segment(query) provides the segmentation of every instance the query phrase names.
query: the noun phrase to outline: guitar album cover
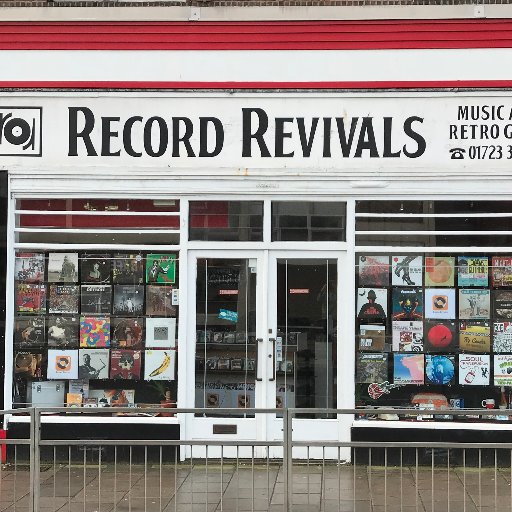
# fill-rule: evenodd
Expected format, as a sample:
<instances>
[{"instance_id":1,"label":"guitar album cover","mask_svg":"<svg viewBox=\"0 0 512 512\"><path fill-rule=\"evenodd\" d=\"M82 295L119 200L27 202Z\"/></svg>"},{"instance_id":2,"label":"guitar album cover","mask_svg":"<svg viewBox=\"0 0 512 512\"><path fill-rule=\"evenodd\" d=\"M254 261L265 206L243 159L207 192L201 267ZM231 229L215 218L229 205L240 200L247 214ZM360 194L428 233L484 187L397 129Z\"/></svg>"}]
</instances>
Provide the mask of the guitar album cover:
<instances>
[{"instance_id":1,"label":"guitar album cover","mask_svg":"<svg viewBox=\"0 0 512 512\"><path fill-rule=\"evenodd\" d=\"M459 384L464 386L469 385L488 386L490 382L490 355L468 354L459 354Z\"/></svg>"},{"instance_id":2,"label":"guitar album cover","mask_svg":"<svg viewBox=\"0 0 512 512\"><path fill-rule=\"evenodd\" d=\"M360 325L359 330L359 349L365 351L380 352L384 352L386 337L385 326L381 325Z\"/></svg>"},{"instance_id":3,"label":"guitar album cover","mask_svg":"<svg viewBox=\"0 0 512 512\"><path fill-rule=\"evenodd\" d=\"M81 258L81 283L87 283L98 284L109 283L111 278L111 258L110 254L83 254Z\"/></svg>"},{"instance_id":4,"label":"guitar album cover","mask_svg":"<svg viewBox=\"0 0 512 512\"><path fill-rule=\"evenodd\" d=\"M44 284L32 284L18 283L16 287L16 310L18 313L41 314L46 314L46 289Z\"/></svg>"},{"instance_id":5,"label":"guitar album cover","mask_svg":"<svg viewBox=\"0 0 512 512\"><path fill-rule=\"evenodd\" d=\"M144 356L144 380L175 380L175 358L176 352L173 350L146 350Z\"/></svg>"},{"instance_id":6,"label":"guitar album cover","mask_svg":"<svg viewBox=\"0 0 512 512\"><path fill-rule=\"evenodd\" d=\"M48 317L48 329L47 333L48 337L48 346L52 347L67 348L78 348L79 344L79 317L53 316Z\"/></svg>"},{"instance_id":7,"label":"guitar album cover","mask_svg":"<svg viewBox=\"0 0 512 512\"><path fill-rule=\"evenodd\" d=\"M141 371L141 350L116 350L111 350L110 373L110 379L118 379L139 380Z\"/></svg>"},{"instance_id":8,"label":"guitar album cover","mask_svg":"<svg viewBox=\"0 0 512 512\"><path fill-rule=\"evenodd\" d=\"M172 299L173 287L166 285L148 285L146 288L146 315L152 316L171 317L176 317L176 308L172 303Z\"/></svg>"},{"instance_id":9,"label":"guitar album cover","mask_svg":"<svg viewBox=\"0 0 512 512\"><path fill-rule=\"evenodd\" d=\"M490 352L491 340L491 333L490 324L487 322L477 322L460 322L459 331L459 346L461 351L468 352L475 352L486 353Z\"/></svg>"},{"instance_id":10,"label":"guitar album cover","mask_svg":"<svg viewBox=\"0 0 512 512\"><path fill-rule=\"evenodd\" d=\"M48 260L48 282L73 283L78 282L78 253L75 252L71 253L49 253Z\"/></svg>"},{"instance_id":11,"label":"guitar album cover","mask_svg":"<svg viewBox=\"0 0 512 512\"><path fill-rule=\"evenodd\" d=\"M42 253L36 253L18 252L15 257L15 280L31 283L40 283L44 281L45 265L45 255Z\"/></svg>"},{"instance_id":12,"label":"guitar album cover","mask_svg":"<svg viewBox=\"0 0 512 512\"><path fill-rule=\"evenodd\" d=\"M459 319L469 319L473 320L478 319L490 319L490 289L459 289Z\"/></svg>"},{"instance_id":13,"label":"guitar album cover","mask_svg":"<svg viewBox=\"0 0 512 512\"><path fill-rule=\"evenodd\" d=\"M80 347L93 347L95 348L110 347L110 317L98 317L80 316Z\"/></svg>"},{"instance_id":14,"label":"guitar album cover","mask_svg":"<svg viewBox=\"0 0 512 512\"><path fill-rule=\"evenodd\" d=\"M446 352L455 351L457 345L458 335L456 322L452 321L446 321L442 322L436 321L427 321L425 324L425 333L424 337L425 349L426 352Z\"/></svg>"},{"instance_id":15,"label":"guitar album cover","mask_svg":"<svg viewBox=\"0 0 512 512\"><path fill-rule=\"evenodd\" d=\"M468 287L472 286L479 287L487 287L489 282L488 275L488 256L459 256L457 260L457 265L458 287Z\"/></svg>"},{"instance_id":16,"label":"guitar album cover","mask_svg":"<svg viewBox=\"0 0 512 512\"><path fill-rule=\"evenodd\" d=\"M443 320L456 318L455 297L455 289L451 288L427 288L425 291L425 318Z\"/></svg>"},{"instance_id":17,"label":"guitar album cover","mask_svg":"<svg viewBox=\"0 0 512 512\"><path fill-rule=\"evenodd\" d=\"M503 322L493 322L493 352L500 353L512 352L512 322L505 321Z\"/></svg>"},{"instance_id":18,"label":"guitar album cover","mask_svg":"<svg viewBox=\"0 0 512 512\"><path fill-rule=\"evenodd\" d=\"M112 333L111 342L112 346L116 348L138 348L142 347L143 341L143 332L144 318L111 318L111 335Z\"/></svg>"},{"instance_id":19,"label":"guitar album cover","mask_svg":"<svg viewBox=\"0 0 512 512\"><path fill-rule=\"evenodd\" d=\"M433 257L425 256L425 286L454 286L455 262L455 257L439 256Z\"/></svg>"},{"instance_id":20,"label":"guitar album cover","mask_svg":"<svg viewBox=\"0 0 512 512\"><path fill-rule=\"evenodd\" d=\"M114 285L114 294L113 311L114 315L133 316L142 315L144 312L143 305L144 307L144 286L140 285Z\"/></svg>"},{"instance_id":21,"label":"guitar album cover","mask_svg":"<svg viewBox=\"0 0 512 512\"><path fill-rule=\"evenodd\" d=\"M14 353L14 369L16 376L19 376L27 378L39 378L43 377L43 367L45 360L45 354L31 351L19 351Z\"/></svg>"},{"instance_id":22,"label":"guitar album cover","mask_svg":"<svg viewBox=\"0 0 512 512\"><path fill-rule=\"evenodd\" d=\"M389 256L363 255L359 257L359 286L375 286L380 287L389 285L389 273L390 269L389 260Z\"/></svg>"},{"instance_id":23,"label":"guitar album cover","mask_svg":"<svg viewBox=\"0 0 512 512\"><path fill-rule=\"evenodd\" d=\"M393 311L392 316L392 320L402 321L406 320L423 321L423 296L422 289L418 288L393 288L392 295Z\"/></svg>"},{"instance_id":24,"label":"guitar album cover","mask_svg":"<svg viewBox=\"0 0 512 512\"><path fill-rule=\"evenodd\" d=\"M15 317L14 322L14 345L21 350L25 350L31 348L36 348L45 346L45 317L28 317L22 316L20 317Z\"/></svg>"},{"instance_id":25,"label":"guitar album cover","mask_svg":"<svg viewBox=\"0 0 512 512\"><path fill-rule=\"evenodd\" d=\"M512 291L504 290L495 290L493 293L494 298L493 305L493 318L500 319L512 319Z\"/></svg>"},{"instance_id":26,"label":"guitar album cover","mask_svg":"<svg viewBox=\"0 0 512 512\"><path fill-rule=\"evenodd\" d=\"M175 282L176 266L176 254L148 254L146 261L146 281L148 284L155 283L167 283L172 284Z\"/></svg>"},{"instance_id":27,"label":"guitar album cover","mask_svg":"<svg viewBox=\"0 0 512 512\"><path fill-rule=\"evenodd\" d=\"M425 360L423 354L408 354L394 353L393 356L394 361L393 376L393 384L424 384Z\"/></svg>"},{"instance_id":28,"label":"guitar album cover","mask_svg":"<svg viewBox=\"0 0 512 512\"><path fill-rule=\"evenodd\" d=\"M423 283L423 256L408 255L406 256L392 256L392 264L391 273L393 286L416 286L421 287Z\"/></svg>"},{"instance_id":29,"label":"guitar album cover","mask_svg":"<svg viewBox=\"0 0 512 512\"><path fill-rule=\"evenodd\" d=\"M79 287L76 285L71 285L49 284L48 309L49 313L78 314L79 302Z\"/></svg>"},{"instance_id":30,"label":"guitar album cover","mask_svg":"<svg viewBox=\"0 0 512 512\"><path fill-rule=\"evenodd\" d=\"M388 380L388 354L385 353L373 354L358 353L356 363L356 383L376 383L383 382Z\"/></svg>"},{"instance_id":31,"label":"guitar album cover","mask_svg":"<svg viewBox=\"0 0 512 512\"><path fill-rule=\"evenodd\" d=\"M423 321L392 321L392 330L393 352L423 352Z\"/></svg>"},{"instance_id":32,"label":"guitar album cover","mask_svg":"<svg viewBox=\"0 0 512 512\"><path fill-rule=\"evenodd\" d=\"M112 285L81 285L81 313L86 314L107 314L111 312L111 305Z\"/></svg>"},{"instance_id":33,"label":"guitar album cover","mask_svg":"<svg viewBox=\"0 0 512 512\"><path fill-rule=\"evenodd\" d=\"M374 321L385 320L387 316L387 289L373 288L358 288L357 305L357 309L358 313L357 318L366 321Z\"/></svg>"},{"instance_id":34,"label":"guitar album cover","mask_svg":"<svg viewBox=\"0 0 512 512\"><path fill-rule=\"evenodd\" d=\"M79 349L79 359L78 378L83 379L88 379L92 380L97 379L109 379L109 359L110 354L108 349Z\"/></svg>"},{"instance_id":35,"label":"guitar album cover","mask_svg":"<svg viewBox=\"0 0 512 512\"><path fill-rule=\"evenodd\" d=\"M512 257L508 256L497 256L492 258L492 287L512 287Z\"/></svg>"},{"instance_id":36,"label":"guitar album cover","mask_svg":"<svg viewBox=\"0 0 512 512\"><path fill-rule=\"evenodd\" d=\"M142 255L135 253L131 254L115 253L112 264L113 280L114 284L143 284L144 280L144 259Z\"/></svg>"},{"instance_id":37,"label":"guitar album cover","mask_svg":"<svg viewBox=\"0 0 512 512\"><path fill-rule=\"evenodd\" d=\"M494 356L494 386L512 386L512 355L499 354Z\"/></svg>"},{"instance_id":38,"label":"guitar album cover","mask_svg":"<svg viewBox=\"0 0 512 512\"><path fill-rule=\"evenodd\" d=\"M146 318L146 331L145 348L174 348L176 345L176 318Z\"/></svg>"},{"instance_id":39,"label":"guitar album cover","mask_svg":"<svg viewBox=\"0 0 512 512\"><path fill-rule=\"evenodd\" d=\"M448 385L454 383L455 373L455 366L456 364L454 355L425 355L426 370L425 368L426 376L426 384L443 385Z\"/></svg>"},{"instance_id":40,"label":"guitar album cover","mask_svg":"<svg viewBox=\"0 0 512 512\"><path fill-rule=\"evenodd\" d=\"M48 349L48 356L47 379L78 379L78 350L68 350Z\"/></svg>"}]
</instances>

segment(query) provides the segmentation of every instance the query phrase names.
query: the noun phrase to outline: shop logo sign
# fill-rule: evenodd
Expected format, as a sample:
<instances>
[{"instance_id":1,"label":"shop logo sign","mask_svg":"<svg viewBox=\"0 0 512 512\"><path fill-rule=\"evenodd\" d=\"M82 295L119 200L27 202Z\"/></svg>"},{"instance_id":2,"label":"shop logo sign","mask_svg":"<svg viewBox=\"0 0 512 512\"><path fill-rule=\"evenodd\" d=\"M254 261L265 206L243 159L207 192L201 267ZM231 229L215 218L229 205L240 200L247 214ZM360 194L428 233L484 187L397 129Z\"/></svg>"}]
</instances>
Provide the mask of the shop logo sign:
<instances>
[{"instance_id":1,"label":"shop logo sign","mask_svg":"<svg viewBox=\"0 0 512 512\"><path fill-rule=\"evenodd\" d=\"M0 106L0 156L15 156L38 157L42 157L42 107L4 107Z\"/></svg>"}]
</instances>

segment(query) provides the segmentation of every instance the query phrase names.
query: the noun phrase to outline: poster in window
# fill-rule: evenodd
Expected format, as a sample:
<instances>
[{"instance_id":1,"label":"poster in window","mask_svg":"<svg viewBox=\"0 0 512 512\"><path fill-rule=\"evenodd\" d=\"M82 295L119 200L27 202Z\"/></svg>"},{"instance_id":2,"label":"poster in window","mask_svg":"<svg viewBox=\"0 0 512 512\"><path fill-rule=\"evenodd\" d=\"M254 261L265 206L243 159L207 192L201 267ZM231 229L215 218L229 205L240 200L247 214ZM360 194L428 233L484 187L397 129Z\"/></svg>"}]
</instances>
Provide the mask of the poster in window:
<instances>
[{"instance_id":1,"label":"poster in window","mask_svg":"<svg viewBox=\"0 0 512 512\"><path fill-rule=\"evenodd\" d=\"M148 284L155 283L169 283L171 284L175 282L176 255L172 254L148 254L146 261L146 281Z\"/></svg>"},{"instance_id":2,"label":"poster in window","mask_svg":"<svg viewBox=\"0 0 512 512\"><path fill-rule=\"evenodd\" d=\"M392 330L393 352L423 352L423 322L419 321L392 321Z\"/></svg>"},{"instance_id":3,"label":"poster in window","mask_svg":"<svg viewBox=\"0 0 512 512\"><path fill-rule=\"evenodd\" d=\"M455 257L439 256L433 257L425 256L425 286L454 286L454 277Z\"/></svg>"},{"instance_id":4,"label":"poster in window","mask_svg":"<svg viewBox=\"0 0 512 512\"><path fill-rule=\"evenodd\" d=\"M423 256L408 255L406 256L392 256L392 286L422 286L423 282Z\"/></svg>"},{"instance_id":5,"label":"poster in window","mask_svg":"<svg viewBox=\"0 0 512 512\"><path fill-rule=\"evenodd\" d=\"M78 253L72 252L74 253L49 253L48 260L48 282L73 283L78 282Z\"/></svg>"},{"instance_id":6,"label":"poster in window","mask_svg":"<svg viewBox=\"0 0 512 512\"><path fill-rule=\"evenodd\" d=\"M70 350L48 349L48 358L47 379L78 379L78 350Z\"/></svg>"},{"instance_id":7,"label":"poster in window","mask_svg":"<svg viewBox=\"0 0 512 512\"><path fill-rule=\"evenodd\" d=\"M114 256L112 265L113 277L113 282L116 284L142 284L144 281L144 260L142 254L128 254L116 253Z\"/></svg>"},{"instance_id":8,"label":"poster in window","mask_svg":"<svg viewBox=\"0 0 512 512\"><path fill-rule=\"evenodd\" d=\"M111 278L111 258L110 254L83 254L81 258L81 282L84 283L98 284L109 283Z\"/></svg>"},{"instance_id":9,"label":"poster in window","mask_svg":"<svg viewBox=\"0 0 512 512\"><path fill-rule=\"evenodd\" d=\"M69 348L78 348L79 344L79 318L71 316L70 317L64 316L50 316L48 320L48 344L50 347Z\"/></svg>"},{"instance_id":10,"label":"poster in window","mask_svg":"<svg viewBox=\"0 0 512 512\"><path fill-rule=\"evenodd\" d=\"M482 352L486 353L490 352L491 337L490 326L489 322L482 322L474 321L472 322L460 322L459 333L459 346L461 351L470 352Z\"/></svg>"},{"instance_id":11,"label":"poster in window","mask_svg":"<svg viewBox=\"0 0 512 512\"><path fill-rule=\"evenodd\" d=\"M457 260L457 265L458 287L469 287L473 286L478 287L488 287L488 256L459 256Z\"/></svg>"},{"instance_id":12,"label":"poster in window","mask_svg":"<svg viewBox=\"0 0 512 512\"><path fill-rule=\"evenodd\" d=\"M466 319L471 320L486 319L490 318L490 289L459 289L459 319Z\"/></svg>"},{"instance_id":13,"label":"poster in window","mask_svg":"<svg viewBox=\"0 0 512 512\"><path fill-rule=\"evenodd\" d=\"M144 286L140 285L114 285L114 292L113 313L116 315L133 316L142 315L143 313L144 299Z\"/></svg>"},{"instance_id":14,"label":"poster in window","mask_svg":"<svg viewBox=\"0 0 512 512\"><path fill-rule=\"evenodd\" d=\"M109 349L79 349L79 365L78 378L83 379L88 379L92 380L97 379L109 379Z\"/></svg>"},{"instance_id":15,"label":"poster in window","mask_svg":"<svg viewBox=\"0 0 512 512\"><path fill-rule=\"evenodd\" d=\"M146 288L146 315L151 316L172 317L176 316L176 308L172 303L173 287L168 285L148 285Z\"/></svg>"},{"instance_id":16,"label":"poster in window","mask_svg":"<svg viewBox=\"0 0 512 512\"><path fill-rule=\"evenodd\" d=\"M375 286L380 287L389 285L389 274L390 268L388 256L364 255L359 257L359 286Z\"/></svg>"},{"instance_id":17,"label":"poster in window","mask_svg":"<svg viewBox=\"0 0 512 512\"><path fill-rule=\"evenodd\" d=\"M17 253L15 259L15 280L30 283L40 283L44 281L45 265L45 256L43 253L24 252L20 253Z\"/></svg>"},{"instance_id":18,"label":"poster in window","mask_svg":"<svg viewBox=\"0 0 512 512\"><path fill-rule=\"evenodd\" d=\"M459 366L458 370L459 376L459 384L465 386L488 386L490 382L490 356L482 354L459 354Z\"/></svg>"},{"instance_id":19,"label":"poster in window","mask_svg":"<svg viewBox=\"0 0 512 512\"><path fill-rule=\"evenodd\" d=\"M456 319L455 298L455 289L451 288L429 288L425 290L425 318L442 320L449 319Z\"/></svg>"},{"instance_id":20,"label":"poster in window","mask_svg":"<svg viewBox=\"0 0 512 512\"><path fill-rule=\"evenodd\" d=\"M455 355L426 355L426 383L437 385L448 385L453 383L455 375Z\"/></svg>"},{"instance_id":21,"label":"poster in window","mask_svg":"<svg viewBox=\"0 0 512 512\"><path fill-rule=\"evenodd\" d=\"M392 319L401 321L406 320L423 321L423 296L421 288L393 288L392 296L393 308Z\"/></svg>"},{"instance_id":22,"label":"poster in window","mask_svg":"<svg viewBox=\"0 0 512 512\"><path fill-rule=\"evenodd\" d=\"M425 352L447 352L452 351L455 349L457 337L457 326L455 322L451 321L427 321L425 324L425 335L424 339L425 343Z\"/></svg>"},{"instance_id":23,"label":"poster in window","mask_svg":"<svg viewBox=\"0 0 512 512\"><path fill-rule=\"evenodd\" d=\"M393 355L394 359L393 380L395 384L423 384L424 380L425 362L423 354L408 354L394 353Z\"/></svg>"},{"instance_id":24,"label":"poster in window","mask_svg":"<svg viewBox=\"0 0 512 512\"><path fill-rule=\"evenodd\" d=\"M512 386L512 355L499 354L494 356L494 386Z\"/></svg>"},{"instance_id":25,"label":"poster in window","mask_svg":"<svg viewBox=\"0 0 512 512\"><path fill-rule=\"evenodd\" d=\"M143 338L143 332L144 318L111 318L111 345L116 348L138 348L142 346Z\"/></svg>"},{"instance_id":26,"label":"poster in window","mask_svg":"<svg viewBox=\"0 0 512 512\"><path fill-rule=\"evenodd\" d=\"M45 314L46 310L46 289L44 284L34 284L18 283L16 289L16 309L18 313L39 314Z\"/></svg>"},{"instance_id":27,"label":"poster in window","mask_svg":"<svg viewBox=\"0 0 512 512\"><path fill-rule=\"evenodd\" d=\"M176 345L176 318L146 318L146 335L145 344L146 348L174 348Z\"/></svg>"},{"instance_id":28,"label":"poster in window","mask_svg":"<svg viewBox=\"0 0 512 512\"><path fill-rule=\"evenodd\" d=\"M497 256L492 258L492 287L512 287L512 256Z\"/></svg>"},{"instance_id":29,"label":"poster in window","mask_svg":"<svg viewBox=\"0 0 512 512\"><path fill-rule=\"evenodd\" d=\"M79 287L76 285L69 285L51 284L49 286L48 307L49 313L78 314L79 292Z\"/></svg>"},{"instance_id":30,"label":"poster in window","mask_svg":"<svg viewBox=\"0 0 512 512\"><path fill-rule=\"evenodd\" d=\"M493 322L493 352L500 353L512 352L512 322L505 321L501 322Z\"/></svg>"},{"instance_id":31,"label":"poster in window","mask_svg":"<svg viewBox=\"0 0 512 512\"><path fill-rule=\"evenodd\" d=\"M24 350L31 348L43 347L45 344L45 317L40 317L21 316L15 318L14 325L14 343L17 348Z\"/></svg>"},{"instance_id":32,"label":"poster in window","mask_svg":"<svg viewBox=\"0 0 512 512\"><path fill-rule=\"evenodd\" d=\"M388 380L388 354L384 353L372 354L359 353L361 354L357 354L356 371L356 383L376 383L383 382Z\"/></svg>"},{"instance_id":33,"label":"poster in window","mask_svg":"<svg viewBox=\"0 0 512 512\"><path fill-rule=\"evenodd\" d=\"M110 317L100 317L80 316L80 347L101 348L106 347L110 347Z\"/></svg>"},{"instance_id":34,"label":"poster in window","mask_svg":"<svg viewBox=\"0 0 512 512\"><path fill-rule=\"evenodd\" d=\"M42 353L33 351L17 351L14 355L14 370L16 375L28 378L41 378L43 375L43 369L44 357Z\"/></svg>"},{"instance_id":35,"label":"poster in window","mask_svg":"<svg viewBox=\"0 0 512 512\"><path fill-rule=\"evenodd\" d=\"M500 319L512 319L512 291L504 290L495 290L493 294L494 298L493 308L493 318Z\"/></svg>"},{"instance_id":36,"label":"poster in window","mask_svg":"<svg viewBox=\"0 0 512 512\"><path fill-rule=\"evenodd\" d=\"M136 380L140 379L141 367L141 350L111 350L110 375L110 379L121 379Z\"/></svg>"},{"instance_id":37,"label":"poster in window","mask_svg":"<svg viewBox=\"0 0 512 512\"><path fill-rule=\"evenodd\" d=\"M386 334L385 333L385 326L381 325L370 325L362 324L359 328L359 349L363 351L381 352L384 351Z\"/></svg>"},{"instance_id":38,"label":"poster in window","mask_svg":"<svg viewBox=\"0 0 512 512\"><path fill-rule=\"evenodd\" d=\"M175 380L175 350L146 350L144 356L144 380Z\"/></svg>"},{"instance_id":39,"label":"poster in window","mask_svg":"<svg viewBox=\"0 0 512 512\"><path fill-rule=\"evenodd\" d=\"M111 303L112 285L81 285L81 313L90 314L107 314L111 312Z\"/></svg>"},{"instance_id":40,"label":"poster in window","mask_svg":"<svg viewBox=\"0 0 512 512\"><path fill-rule=\"evenodd\" d=\"M358 319L368 321L374 321L385 320L387 316L387 289L373 288L358 288L357 306L358 316L357 314Z\"/></svg>"}]
</instances>

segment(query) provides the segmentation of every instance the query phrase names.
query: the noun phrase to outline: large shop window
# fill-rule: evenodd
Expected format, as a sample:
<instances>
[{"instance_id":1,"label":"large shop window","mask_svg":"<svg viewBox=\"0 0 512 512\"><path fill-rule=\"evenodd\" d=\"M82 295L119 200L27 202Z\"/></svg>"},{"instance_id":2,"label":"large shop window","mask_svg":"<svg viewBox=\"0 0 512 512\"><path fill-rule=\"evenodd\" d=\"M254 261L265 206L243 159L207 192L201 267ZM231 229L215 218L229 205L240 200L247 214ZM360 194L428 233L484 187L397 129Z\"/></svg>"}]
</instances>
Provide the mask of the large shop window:
<instances>
[{"instance_id":1,"label":"large shop window","mask_svg":"<svg viewBox=\"0 0 512 512\"><path fill-rule=\"evenodd\" d=\"M356 209L357 223L356 238L360 251L356 256L356 404L363 406L424 406L438 411L448 408L505 408L511 406L512 374L512 252L492 248L511 244L510 219L512 215L512 202L417 201L391 202L358 202ZM507 421L497 410L497 415L468 418L468 420ZM426 417L441 420L453 420L448 411ZM401 250L386 250L386 246L403 246ZM382 246L369 251L361 247L377 245Z\"/></svg>"},{"instance_id":2,"label":"large shop window","mask_svg":"<svg viewBox=\"0 0 512 512\"><path fill-rule=\"evenodd\" d=\"M28 404L43 406L61 406L66 403L94 406L152 403L176 398L177 339L178 331L179 251L169 249L177 239L179 220L179 203L175 201L162 203L154 201L50 200L20 200L17 205L18 225L18 241L23 241L15 256L14 283L15 312L13 340L14 373L13 378L13 406ZM110 249L75 250L86 240L91 240L98 225L102 226L97 239L106 242L110 238ZM150 239L155 246L167 239L165 250L123 250L123 242L141 246ZM51 250L24 248L30 242L54 243ZM55 244L56 240L70 242L68 246ZM156 229L161 232L162 238L153 236ZM40 216L35 212L38 207L44 209Z\"/></svg>"}]
</instances>

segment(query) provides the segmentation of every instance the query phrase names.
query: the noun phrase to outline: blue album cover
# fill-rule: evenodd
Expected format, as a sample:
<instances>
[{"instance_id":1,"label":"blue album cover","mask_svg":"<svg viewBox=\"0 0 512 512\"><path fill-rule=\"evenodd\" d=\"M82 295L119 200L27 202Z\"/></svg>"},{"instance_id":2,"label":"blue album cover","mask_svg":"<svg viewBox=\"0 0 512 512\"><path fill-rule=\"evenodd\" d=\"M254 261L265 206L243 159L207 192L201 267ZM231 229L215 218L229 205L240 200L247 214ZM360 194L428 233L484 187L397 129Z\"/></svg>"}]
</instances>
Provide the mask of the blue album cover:
<instances>
[{"instance_id":1,"label":"blue album cover","mask_svg":"<svg viewBox=\"0 0 512 512\"><path fill-rule=\"evenodd\" d=\"M394 288L392 294L393 309L392 318L395 321L401 321L414 320L418 321L423 319L423 299L422 288Z\"/></svg>"},{"instance_id":2,"label":"blue album cover","mask_svg":"<svg viewBox=\"0 0 512 512\"><path fill-rule=\"evenodd\" d=\"M451 355L426 355L426 370L427 383L440 385L444 385L452 383L455 375L455 356Z\"/></svg>"}]
</instances>

